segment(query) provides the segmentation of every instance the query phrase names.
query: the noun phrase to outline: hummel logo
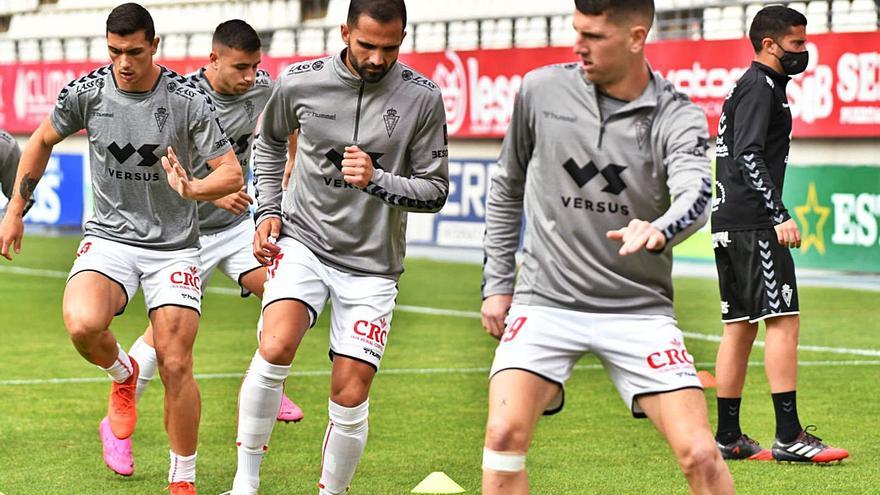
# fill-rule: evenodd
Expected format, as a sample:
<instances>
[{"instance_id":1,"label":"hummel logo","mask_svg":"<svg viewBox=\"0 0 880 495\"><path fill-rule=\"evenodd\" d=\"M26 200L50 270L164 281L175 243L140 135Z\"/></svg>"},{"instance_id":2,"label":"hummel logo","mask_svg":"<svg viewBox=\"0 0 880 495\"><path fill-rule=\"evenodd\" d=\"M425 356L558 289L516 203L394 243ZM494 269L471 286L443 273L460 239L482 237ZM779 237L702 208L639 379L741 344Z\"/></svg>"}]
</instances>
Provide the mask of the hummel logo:
<instances>
[{"instance_id":1,"label":"hummel logo","mask_svg":"<svg viewBox=\"0 0 880 495\"><path fill-rule=\"evenodd\" d=\"M739 415L738 414L739 406L737 405L732 405L728 406L728 415L733 416Z\"/></svg>"},{"instance_id":2,"label":"hummel logo","mask_svg":"<svg viewBox=\"0 0 880 495\"><path fill-rule=\"evenodd\" d=\"M793 411L793 402L791 401L783 401L782 404L782 408L784 412L789 413Z\"/></svg>"}]
</instances>

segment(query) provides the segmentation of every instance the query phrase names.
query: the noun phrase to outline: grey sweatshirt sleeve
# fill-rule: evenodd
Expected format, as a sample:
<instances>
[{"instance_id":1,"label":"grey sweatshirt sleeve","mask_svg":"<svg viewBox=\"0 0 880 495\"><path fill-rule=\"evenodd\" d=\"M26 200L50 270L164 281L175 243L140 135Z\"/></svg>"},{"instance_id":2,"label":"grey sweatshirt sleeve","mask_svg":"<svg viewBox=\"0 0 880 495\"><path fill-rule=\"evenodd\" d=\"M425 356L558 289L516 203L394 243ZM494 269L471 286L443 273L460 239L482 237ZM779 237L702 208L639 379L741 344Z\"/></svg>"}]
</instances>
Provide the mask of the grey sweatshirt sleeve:
<instances>
[{"instance_id":1,"label":"grey sweatshirt sleeve","mask_svg":"<svg viewBox=\"0 0 880 495\"><path fill-rule=\"evenodd\" d=\"M528 164L532 157L535 144L534 127L524 86L516 99L510 124L502 145L498 166L494 173L487 201L482 292L483 298L500 294L513 294L516 275L516 265L515 254L519 246L523 219L523 204Z\"/></svg>"},{"instance_id":2,"label":"grey sweatshirt sleeve","mask_svg":"<svg viewBox=\"0 0 880 495\"><path fill-rule=\"evenodd\" d=\"M13 194L18 165L20 158L20 150L16 141L10 136L3 134L0 130L0 188L3 194L7 199L11 199ZM9 142L4 142L4 138L8 136Z\"/></svg>"},{"instance_id":3,"label":"grey sweatshirt sleeve","mask_svg":"<svg viewBox=\"0 0 880 495\"><path fill-rule=\"evenodd\" d=\"M711 163L706 153L709 141L709 135L705 115L699 107L690 103L686 103L663 117L666 127L662 129L660 138L663 145L663 163L667 171L667 185L672 201L666 212L651 223L666 236L666 248L671 248L690 236L707 222L712 192Z\"/></svg>"},{"instance_id":4,"label":"grey sweatshirt sleeve","mask_svg":"<svg viewBox=\"0 0 880 495\"><path fill-rule=\"evenodd\" d=\"M255 218L257 224L267 217L281 217L282 180L287 157L288 136L299 126L290 92L290 87L283 84L283 79L279 79L276 84L263 112L261 133L255 144L253 161L257 208Z\"/></svg>"},{"instance_id":5,"label":"grey sweatshirt sleeve","mask_svg":"<svg viewBox=\"0 0 880 495\"><path fill-rule=\"evenodd\" d=\"M425 111L424 121L417 130L407 154L410 160L411 177L404 177L387 172L379 168L375 168L372 180L365 190L369 194L379 198L387 204L407 211L432 213L440 211L445 204L448 194L448 141L445 111L442 99L438 91L432 98Z\"/></svg>"}]
</instances>

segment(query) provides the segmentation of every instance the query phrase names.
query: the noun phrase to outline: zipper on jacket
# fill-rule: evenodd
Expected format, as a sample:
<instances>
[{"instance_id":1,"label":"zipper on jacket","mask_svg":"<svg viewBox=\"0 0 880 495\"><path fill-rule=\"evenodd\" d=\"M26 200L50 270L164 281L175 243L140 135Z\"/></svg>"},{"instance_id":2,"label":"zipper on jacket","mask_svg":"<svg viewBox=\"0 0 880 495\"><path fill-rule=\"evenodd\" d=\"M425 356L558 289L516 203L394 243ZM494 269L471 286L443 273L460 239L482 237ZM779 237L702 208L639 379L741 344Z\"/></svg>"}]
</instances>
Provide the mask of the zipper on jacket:
<instances>
[{"instance_id":1,"label":"zipper on jacket","mask_svg":"<svg viewBox=\"0 0 880 495\"><path fill-rule=\"evenodd\" d=\"M361 112L361 108L363 95L365 86L365 82L361 79L357 102L356 118L355 121L353 139L353 145L358 145L359 129L359 123Z\"/></svg>"}]
</instances>

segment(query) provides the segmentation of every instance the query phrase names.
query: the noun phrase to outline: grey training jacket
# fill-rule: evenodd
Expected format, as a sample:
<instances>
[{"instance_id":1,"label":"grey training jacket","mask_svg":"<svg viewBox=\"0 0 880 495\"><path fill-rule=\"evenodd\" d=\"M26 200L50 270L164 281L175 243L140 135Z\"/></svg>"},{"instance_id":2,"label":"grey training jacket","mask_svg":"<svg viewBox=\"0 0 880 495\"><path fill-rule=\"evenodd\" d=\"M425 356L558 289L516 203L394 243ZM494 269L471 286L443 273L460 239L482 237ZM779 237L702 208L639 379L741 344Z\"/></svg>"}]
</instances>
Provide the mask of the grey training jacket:
<instances>
[{"instance_id":1,"label":"grey training jacket","mask_svg":"<svg viewBox=\"0 0 880 495\"><path fill-rule=\"evenodd\" d=\"M483 296L514 293L514 303L552 307L585 312L672 315L672 246L686 238L706 222L711 194L711 166L706 154L709 136L704 113L656 72L642 96L601 119L595 86L586 80L578 63L550 66L534 70L525 77L502 149L498 170L493 179L487 204ZM667 247L660 253L639 252L628 256L619 256L620 242L606 239L606 232L624 227L634 218L650 221L667 237ZM526 223L523 261L516 283L515 253L519 245L524 210Z\"/></svg>"},{"instance_id":2,"label":"grey training jacket","mask_svg":"<svg viewBox=\"0 0 880 495\"><path fill-rule=\"evenodd\" d=\"M437 212L444 206L448 192L448 160L445 112L439 86L398 61L378 83L366 83L352 75L343 62L340 55L290 65L279 78L264 111L262 132L257 142L254 157L258 223L269 217L284 217L281 235L292 237L307 246L323 262L344 272L397 279L403 271L407 212ZM355 143L371 156L375 170L371 184L363 191L344 182L341 170L344 148ZM295 167L283 205L281 185L289 134L300 128Z\"/></svg>"}]
</instances>

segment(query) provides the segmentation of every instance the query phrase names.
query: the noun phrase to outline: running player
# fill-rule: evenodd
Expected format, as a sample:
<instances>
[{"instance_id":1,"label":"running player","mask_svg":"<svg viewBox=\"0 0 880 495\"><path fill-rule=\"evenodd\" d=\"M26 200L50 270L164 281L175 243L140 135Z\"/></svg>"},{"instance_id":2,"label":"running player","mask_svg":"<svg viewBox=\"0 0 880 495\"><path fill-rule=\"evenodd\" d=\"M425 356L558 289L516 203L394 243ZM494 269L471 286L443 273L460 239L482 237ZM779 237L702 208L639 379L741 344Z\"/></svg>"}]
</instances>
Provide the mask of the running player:
<instances>
[{"instance_id":1,"label":"running player","mask_svg":"<svg viewBox=\"0 0 880 495\"><path fill-rule=\"evenodd\" d=\"M782 191L789 150L792 120L785 89L792 75L803 72L809 63L806 42L806 16L786 6L769 6L756 13L748 33L756 55L750 67L734 86L723 105L716 146L717 168L717 192L712 215L713 244L721 296L721 315L724 327L716 364L718 414L717 445L725 459L777 460L799 462L828 462L841 460L849 455L846 450L830 447L802 427L798 416L796 399L799 310L795 270L790 250L801 245L800 231L782 202ZM739 422L741 399L750 354L761 320L766 325L765 368L775 412L776 437L771 452L743 433Z\"/></svg>"},{"instance_id":2,"label":"running player","mask_svg":"<svg viewBox=\"0 0 880 495\"><path fill-rule=\"evenodd\" d=\"M649 417L670 445L693 493L732 494L733 481L713 442L699 380L672 311L672 247L705 223L712 191L706 120L702 111L647 65L643 48L655 13L652 0L577 0L573 19L577 37L574 49L581 62L539 68L525 77L501 152L500 168L493 179L487 206L482 321L487 331L500 340L491 369L488 421L483 459L483 494L527 494L526 456L539 416L558 412L563 406L563 387L579 358L589 351L600 359L634 417ZM524 258L518 277L514 267L524 212L526 220Z\"/></svg>"},{"instance_id":3,"label":"running player","mask_svg":"<svg viewBox=\"0 0 880 495\"><path fill-rule=\"evenodd\" d=\"M271 92L271 80L267 72L258 69L261 57L261 44L259 36L251 26L240 20L230 20L219 25L214 33L209 65L188 76L189 81L207 93L215 103L218 115L236 153L244 177L248 176L253 137L259 116ZM201 281L203 293L214 270L218 268L241 286L243 298L252 293L261 298L267 270L255 260L252 251L254 224L247 207L254 201L243 189L213 202L199 202L200 251L202 274ZM104 460L108 467L120 475L129 476L134 472L131 438L119 439L109 430L109 420L105 417L100 426ZM138 402L155 375L158 363L154 346L152 327L148 326L145 334L134 343L128 354L140 364L136 395ZM296 422L303 418L303 410L284 395L277 417L279 421ZM204 161L196 159L193 170L196 177L205 178L212 171Z\"/></svg>"},{"instance_id":4,"label":"running player","mask_svg":"<svg viewBox=\"0 0 880 495\"><path fill-rule=\"evenodd\" d=\"M256 147L255 170L258 204L254 253L270 269L263 302L263 337L242 384L239 398L238 465L231 493L255 494L259 485L259 470L272 430L284 382L301 339L321 313L328 299L332 302L330 330L330 356L333 361L329 405L330 420L323 445L323 459L319 489L321 495L346 493L367 441L370 387L388 342L399 277L403 270L407 211L436 212L444 205L448 192L448 168L444 105L437 85L396 60L405 33L406 9L403 0L352 0L341 34L347 48L338 55L292 65L281 75L264 113L263 130ZM281 203L288 135L300 128L291 184Z\"/></svg>"},{"instance_id":5,"label":"running player","mask_svg":"<svg viewBox=\"0 0 880 495\"><path fill-rule=\"evenodd\" d=\"M178 74L152 62L159 43L150 14L139 4L127 3L114 8L106 20L107 44L112 63L72 82L61 91L54 110L31 137L20 161L16 190L0 228L0 254L11 259L10 246L18 252L23 233L22 212L46 166L53 147L67 136L85 128L89 137L91 170L95 206L93 218L89 220L66 286L63 301L64 322L75 347L84 358L108 373L113 381L108 410L108 427L114 436L125 439L131 435L136 425L135 393L139 364L127 355L108 328L114 316L122 313L140 285L143 290L154 335L160 374L165 388L165 423L170 443L169 489L172 495L194 495L197 438L200 410L199 390L192 374L192 349L198 326L201 296L197 201L213 200L241 190L243 183L241 168L215 113L212 99ZM188 178L194 170L191 156L202 156L214 171L204 179Z\"/></svg>"}]
</instances>

